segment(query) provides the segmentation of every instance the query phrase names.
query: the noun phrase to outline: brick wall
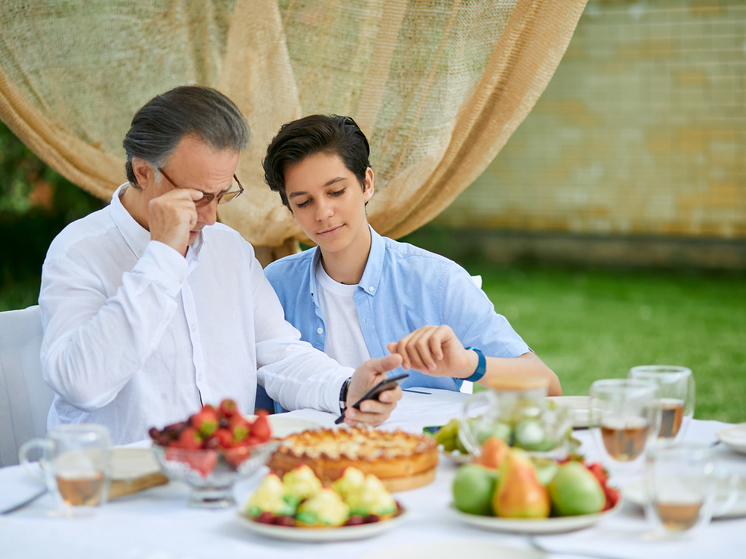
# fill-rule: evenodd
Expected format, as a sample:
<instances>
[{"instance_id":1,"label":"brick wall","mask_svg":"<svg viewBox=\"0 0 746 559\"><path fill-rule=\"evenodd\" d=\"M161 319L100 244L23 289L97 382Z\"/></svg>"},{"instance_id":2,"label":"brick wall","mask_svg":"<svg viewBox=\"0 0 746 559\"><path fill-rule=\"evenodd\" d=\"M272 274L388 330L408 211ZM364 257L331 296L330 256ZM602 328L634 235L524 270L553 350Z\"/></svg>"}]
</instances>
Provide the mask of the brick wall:
<instances>
[{"instance_id":1,"label":"brick wall","mask_svg":"<svg viewBox=\"0 0 746 559\"><path fill-rule=\"evenodd\" d=\"M689 237L744 241L746 234L746 1L654 0L643 2L616 0L590 0L566 54L543 96L488 169L437 219L436 223L459 227L486 228L508 231L561 232L587 235Z\"/></svg>"}]
</instances>

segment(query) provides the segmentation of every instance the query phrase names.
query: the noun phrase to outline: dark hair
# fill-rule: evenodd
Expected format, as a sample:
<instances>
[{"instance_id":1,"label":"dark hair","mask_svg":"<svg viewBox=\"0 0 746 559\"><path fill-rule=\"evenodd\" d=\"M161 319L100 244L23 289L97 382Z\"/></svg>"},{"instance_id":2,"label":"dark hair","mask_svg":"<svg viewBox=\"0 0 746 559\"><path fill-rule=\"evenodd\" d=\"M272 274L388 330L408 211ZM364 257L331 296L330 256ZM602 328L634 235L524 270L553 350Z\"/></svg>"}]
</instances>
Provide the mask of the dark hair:
<instances>
[{"instance_id":1,"label":"dark hair","mask_svg":"<svg viewBox=\"0 0 746 559\"><path fill-rule=\"evenodd\" d=\"M310 115L283 125L268 147L263 164L265 179L271 190L279 192L283 204L289 208L285 187L285 172L288 166L298 163L310 156L320 152L336 155L340 157L347 169L355 175L359 182L363 185L366 172L370 166L369 161L370 148L367 139L355 121L350 117L331 115Z\"/></svg>"},{"instance_id":2,"label":"dark hair","mask_svg":"<svg viewBox=\"0 0 746 559\"><path fill-rule=\"evenodd\" d=\"M229 149L240 151L246 147L250 138L250 130L246 121L234 103L223 94L213 89L201 86L180 86L155 97L138 110L124 139L123 144L127 157L126 167L127 179L133 186L138 187L132 164L133 158L139 158L151 164L156 170L164 165L179 143L185 136L195 135L214 149L218 150Z\"/></svg>"}]
</instances>

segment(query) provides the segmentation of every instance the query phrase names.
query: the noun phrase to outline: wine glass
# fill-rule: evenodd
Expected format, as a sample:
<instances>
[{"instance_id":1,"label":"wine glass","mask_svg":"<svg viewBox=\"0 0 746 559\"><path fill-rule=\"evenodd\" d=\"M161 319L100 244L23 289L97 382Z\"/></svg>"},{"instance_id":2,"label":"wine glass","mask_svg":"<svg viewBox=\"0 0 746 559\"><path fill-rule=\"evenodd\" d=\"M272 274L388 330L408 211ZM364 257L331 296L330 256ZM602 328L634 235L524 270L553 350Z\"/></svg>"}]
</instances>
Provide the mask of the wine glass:
<instances>
[{"instance_id":1,"label":"wine glass","mask_svg":"<svg viewBox=\"0 0 746 559\"><path fill-rule=\"evenodd\" d=\"M658 434L658 442L666 444L681 440L694 414L695 394L695 384L691 370L685 367L658 365L632 367L628 374L628 378L655 382L658 387L658 402L661 408L661 422Z\"/></svg>"},{"instance_id":2,"label":"wine glass","mask_svg":"<svg viewBox=\"0 0 746 559\"><path fill-rule=\"evenodd\" d=\"M631 474L640 470L643 464L646 451L655 439L659 429L661 414L661 408L656 404L657 388L655 382L632 379L607 379L596 381L591 385L589 407L589 426L603 461L612 473Z\"/></svg>"}]
</instances>

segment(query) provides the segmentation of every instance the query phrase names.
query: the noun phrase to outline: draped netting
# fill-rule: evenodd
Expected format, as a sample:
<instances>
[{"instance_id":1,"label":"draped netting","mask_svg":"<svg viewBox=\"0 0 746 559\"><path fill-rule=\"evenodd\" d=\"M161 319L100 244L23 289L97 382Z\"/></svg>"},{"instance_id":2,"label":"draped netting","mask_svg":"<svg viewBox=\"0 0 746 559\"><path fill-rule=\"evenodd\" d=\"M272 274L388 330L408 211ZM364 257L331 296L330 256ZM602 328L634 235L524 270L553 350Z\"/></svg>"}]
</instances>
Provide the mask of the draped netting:
<instances>
[{"instance_id":1,"label":"draped netting","mask_svg":"<svg viewBox=\"0 0 746 559\"><path fill-rule=\"evenodd\" d=\"M122 139L136 110L155 95L178 85L196 83L217 88L236 102L252 127L252 141L236 172L248 191L239 200L219 208L219 217L255 245L278 248L268 258L287 252L304 236L276 195L264 184L260 163L267 145L282 123L314 112L353 115L370 140L376 192L367 209L370 222L380 233L397 238L423 225L438 214L483 171L531 109L552 76L570 40L587 0L92 0L3 0L0 26L0 118L41 158L82 188L106 200L124 179Z\"/></svg>"}]
</instances>

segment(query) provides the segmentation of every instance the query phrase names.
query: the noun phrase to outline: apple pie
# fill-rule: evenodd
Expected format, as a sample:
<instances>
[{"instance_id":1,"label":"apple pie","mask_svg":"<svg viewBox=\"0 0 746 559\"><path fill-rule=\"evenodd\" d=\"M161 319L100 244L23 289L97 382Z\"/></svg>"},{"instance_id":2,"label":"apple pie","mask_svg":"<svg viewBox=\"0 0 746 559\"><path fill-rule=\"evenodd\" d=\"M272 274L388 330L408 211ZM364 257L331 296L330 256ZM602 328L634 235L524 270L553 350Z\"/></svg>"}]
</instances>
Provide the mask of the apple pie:
<instances>
[{"instance_id":1,"label":"apple pie","mask_svg":"<svg viewBox=\"0 0 746 559\"><path fill-rule=\"evenodd\" d=\"M267 464L270 470L282 476L300 464L307 464L324 484L330 484L342 476L346 467L352 466L367 474L373 474L381 480L387 490L392 492L408 490L428 484L433 480L438 462L438 452L435 440L428 436L411 434L400 430L390 431L361 428L309 430L291 435L284 439Z\"/></svg>"}]
</instances>

